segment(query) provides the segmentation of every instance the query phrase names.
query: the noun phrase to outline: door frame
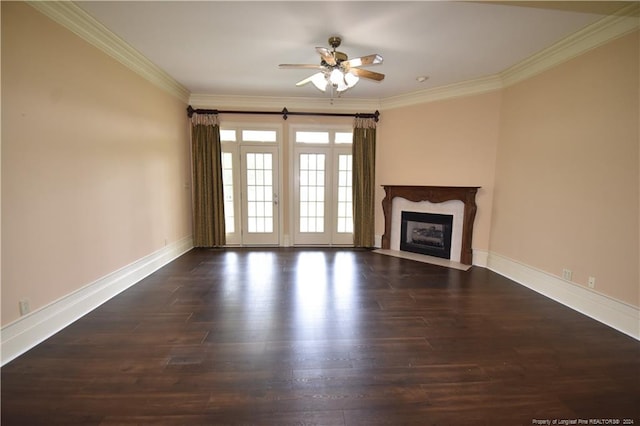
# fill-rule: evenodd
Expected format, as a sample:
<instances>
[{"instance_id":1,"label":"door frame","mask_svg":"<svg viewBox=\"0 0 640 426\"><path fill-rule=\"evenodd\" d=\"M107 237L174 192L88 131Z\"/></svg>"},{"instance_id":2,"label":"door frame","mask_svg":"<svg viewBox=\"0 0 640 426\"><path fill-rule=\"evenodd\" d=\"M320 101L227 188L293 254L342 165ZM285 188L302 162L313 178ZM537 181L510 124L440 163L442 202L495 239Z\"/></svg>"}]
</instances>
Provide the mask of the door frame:
<instances>
[{"instance_id":1,"label":"door frame","mask_svg":"<svg viewBox=\"0 0 640 426\"><path fill-rule=\"evenodd\" d=\"M329 187L327 190L327 195L333 198L330 205L325 201L325 212L329 212L328 222L330 237L330 244L316 244L320 246L347 247L353 247L353 242L334 242L333 239L335 219L334 216L336 212L333 204L337 201L335 179L337 179L336 173L337 167L335 160L337 157L336 152L342 151L348 147L351 149L352 144L297 144L295 140L296 131L328 131L331 135L337 132L353 133L353 125L341 123L335 123L333 124L288 124L288 136L289 200L287 208L288 212L289 232L288 236L290 240L287 245L296 246L296 245L303 246L307 244L296 242L295 238L297 221L296 213L300 207L295 205L299 198L296 194L296 182L299 177L296 174L296 169L295 164L298 160L296 146L303 148L324 148L327 152L327 159L330 165L330 171L325 168L325 181Z\"/></svg>"},{"instance_id":2,"label":"door frame","mask_svg":"<svg viewBox=\"0 0 640 426\"><path fill-rule=\"evenodd\" d=\"M273 226L275 228L273 232L257 233L248 233L248 212L246 207L248 202L245 192L241 198L242 207L241 210L242 236L241 238L243 246L280 246L281 239L280 218L281 213L280 202L280 192L278 188L280 187L279 164L273 165L273 162L279 162L278 147L272 144L268 145L253 145L245 144L240 146L240 151L241 191L245 190L247 185L247 180L246 155L250 153L263 154L273 154L272 167L272 185L273 191L271 203L272 208Z\"/></svg>"},{"instance_id":3,"label":"door frame","mask_svg":"<svg viewBox=\"0 0 640 426\"><path fill-rule=\"evenodd\" d=\"M274 186L278 193L279 201L277 205L278 211L278 218L277 223L273 225L278 227L277 236L278 242L275 244L244 244L243 239L243 235L240 235L237 243L227 244L227 246L253 247L254 246L282 246L284 239L284 220L283 197L284 184L283 153L283 125L274 123L245 122L221 121L220 128L226 130L236 130L237 142L225 142L228 144L235 144L233 151L236 155L238 170L234 172L234 189L238 188L234 193L237 210L235 214L239 215L239 219L236 219L236 224L238 224L242 233L246 232L243 221L244 211L244 199L245 195L242 189L245 179L242 175L243 171L242 147L272 147L276 148L276 154L278 181ZM242 130L271 130L276 131L276 142L248 142L242 141Z\"/></svg>"}]
</instances>

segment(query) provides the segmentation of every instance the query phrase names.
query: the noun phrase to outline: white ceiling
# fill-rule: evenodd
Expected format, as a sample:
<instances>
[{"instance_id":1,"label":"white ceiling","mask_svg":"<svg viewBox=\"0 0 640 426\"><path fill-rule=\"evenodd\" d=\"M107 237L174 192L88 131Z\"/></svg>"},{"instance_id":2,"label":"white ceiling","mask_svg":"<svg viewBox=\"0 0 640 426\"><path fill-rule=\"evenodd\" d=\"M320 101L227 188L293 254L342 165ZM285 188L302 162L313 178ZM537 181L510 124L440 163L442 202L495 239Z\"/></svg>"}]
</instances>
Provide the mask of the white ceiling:
<instances>
[{"instance_id":1,"label":"white ceiling","mask_svg":"<svg viewBox=\"0 0 640 426\"><path fill-rule=\"evenodd\" d=\"M339 35L343 40L340 50L352 58L373 53L382 55L385 63L366 68L387 75L380 83L362 79L356 87L341 96L362 99L383 99L492 75L502 71L623 6L625 2L518 2L515 6L512 2L396 1L285 1L281 2L261 1L85 1L76 3L91 15L183 85L193 94L205 95L327 98L311 84L297 88L294 83L316 72L311 70L278 69L279 63L301 63L320 64L315 46L327 46L328 36ZM416 76L430 76L426 82L418 83Z\"/></svg>"}]
</instances>

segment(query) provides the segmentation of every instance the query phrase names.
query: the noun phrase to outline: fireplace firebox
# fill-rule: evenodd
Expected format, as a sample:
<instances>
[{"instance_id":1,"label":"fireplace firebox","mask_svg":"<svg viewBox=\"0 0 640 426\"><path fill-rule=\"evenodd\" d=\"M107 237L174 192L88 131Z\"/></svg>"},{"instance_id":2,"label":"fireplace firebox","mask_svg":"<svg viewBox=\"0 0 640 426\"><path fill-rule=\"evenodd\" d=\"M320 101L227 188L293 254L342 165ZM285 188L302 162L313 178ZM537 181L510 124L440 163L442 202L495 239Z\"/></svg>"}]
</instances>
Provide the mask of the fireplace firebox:
<instances>
[{"instance_id":1,"label":"fireplace firebox","mask_svg":"<svg viewBox=\"0 0 640 426\"><path fill-rule=\"evenodd\" d=\"M403 211L401 215L401 227L400 250L412 252L447 259L451 259L451 244L453 221L453 215L427 213Z\"/></svg>"}]
</instances>

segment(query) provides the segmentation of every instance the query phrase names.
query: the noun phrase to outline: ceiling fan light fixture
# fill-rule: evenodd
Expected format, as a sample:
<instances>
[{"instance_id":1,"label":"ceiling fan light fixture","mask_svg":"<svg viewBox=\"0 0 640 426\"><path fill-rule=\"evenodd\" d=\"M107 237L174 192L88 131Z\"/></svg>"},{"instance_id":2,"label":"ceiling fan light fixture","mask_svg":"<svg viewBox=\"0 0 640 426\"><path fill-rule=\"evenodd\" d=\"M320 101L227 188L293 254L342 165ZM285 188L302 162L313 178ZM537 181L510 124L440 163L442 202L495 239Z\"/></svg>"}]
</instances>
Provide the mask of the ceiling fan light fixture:
<instances>
[{"instance_id":1,"label":"ceiling fan light fixture","mask_svg":"<svg viewBox=\"0 0 640 426\"><path fill-rule=\"evenodd\" d=\"M383 60L381 55L377 54L373 54L349 60L347 54L335 50L341 43L341 37L334 36L328 40L332 50L322 47L316 47L316 51L321 57L320 65L310 64L280 64L280 68L320 69L321 71L296 83L296 86L303 86L310 82L320 91L325 92L330 85L332 93L345 91L355 86L361 77L376 81L380 81L384 79L384 74L361 69L356 67L381 64Z\"/></svg>"},{"instance_id":2,"label":"ceiling fan light fixture","mask_svg":"<svg viewBox=\"0 0 640 426\"><path fill-rule=\"evenodd\" d=\"M315 74L311 77L311 81L317 89L323 92L325 92L328 84L327 77L326 79L325 75L321 72Z\"/></svg>"},{"instance_id":3,"label":"ceiling fan light fixture","mask_svg":"<svg viewBox=\"0 0 640 426\"><path fill-rule=\"evenodd\" d=\"M340 83L335 85L334 84L334 89L335 88L337 92L342 92L350 88L343 82Z\"/></svg>"},{"instance_id":4,"label":"ceiling fan light fixture","mask_svg":"<svg viewBox=\"0 0 640 426\"><path fill-rule=\"evenodd\" d=\"M342 71L337 68L336 68L331 71L329 79L332 84L335 85L345 84L344 81L344 75Z\"/></svg>"},{"instance_id":5,"label":"ceiling fan light fixture","mask_svg":"<svg viewBox=\"0 0 640 426\"><path fill-rule=\"evenodd\" d=\"M345 71L338 68L333 69L328 78L330 83L338 92L342 92L351 88L359 81L360 78L349 72L345 72Z\"/></svg>"},{"instance_id":6,"label":"ceiling fan light fixture","mask_svg":"<svg viewBox=\"0 0 640 426\"><path fill-rule=\"evenodd\" d=\"M344 78L347 85L350 88L354 86L358 83L359 79L359 77L349 72L347 73L346 73Z\"/></svg>"}]
</instances>

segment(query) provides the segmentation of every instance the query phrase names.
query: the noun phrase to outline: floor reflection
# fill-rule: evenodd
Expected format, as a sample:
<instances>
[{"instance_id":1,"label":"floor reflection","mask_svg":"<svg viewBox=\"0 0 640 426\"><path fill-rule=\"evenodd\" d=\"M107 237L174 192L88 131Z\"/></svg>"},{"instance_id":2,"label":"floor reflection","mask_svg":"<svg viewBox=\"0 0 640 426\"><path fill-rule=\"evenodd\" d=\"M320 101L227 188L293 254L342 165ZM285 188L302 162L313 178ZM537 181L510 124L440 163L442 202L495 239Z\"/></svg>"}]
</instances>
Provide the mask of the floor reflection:
<instances>
[{"instance_id":1,"label":"floor reflection","mask_svg":"<svg viewBox=\"0 0 640 426\"><path fill-rule=\"evenodd\" d=\"M230 251L225 253L224 270L219 288L222 295L216 295L218 302L215 309L219 310L221 315L212 314L215 318L219 318L225 330L236 333L241 338L263 339L266 331L273 321L278 309L278 284L280 280L275 252L266 251L258 251L246 253Z\"/></svg>"},{"instance_id":2,"label":"floor reflection","mask_svg":"<svg viewBox=\"0 0 640 426\"><path fill-rule=\"evenodd\" d=\"M354 308L357 303L357 298L354 289L355 282L354 277L353 263L349 252L324 252L301 252L297 257L296 270L296 278L294 282L293 300L290 306L294 312L294 321L293 325L296 338L305 339L321 340L331 338L347 338L352 337L357 323L356 318L357 312Z\"/></svg>"}]
</instances>

